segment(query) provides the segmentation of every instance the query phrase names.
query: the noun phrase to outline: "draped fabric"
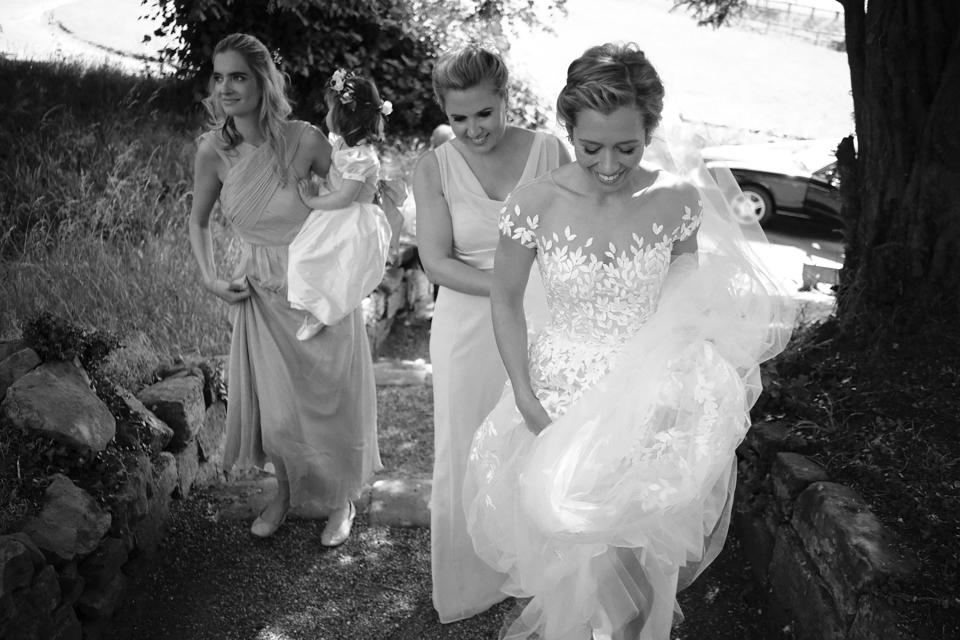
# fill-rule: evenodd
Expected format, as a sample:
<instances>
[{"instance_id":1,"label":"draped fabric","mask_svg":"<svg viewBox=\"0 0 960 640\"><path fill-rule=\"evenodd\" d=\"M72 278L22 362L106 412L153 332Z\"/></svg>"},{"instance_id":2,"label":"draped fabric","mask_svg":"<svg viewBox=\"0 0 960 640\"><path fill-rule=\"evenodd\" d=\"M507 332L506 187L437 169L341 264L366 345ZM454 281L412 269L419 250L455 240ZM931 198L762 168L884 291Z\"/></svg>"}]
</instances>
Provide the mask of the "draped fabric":
<instances>
[{"instance_id":1,"label":"draped fabric","mask_svg":"<svg viewBox=\"0 0 960 640\"><path fill-rule=\"evenodd\" d=\"M252 296L232 307L232 332L229 373L225 467L261 467L268 461L281 462L291 486L292 505L311 504L321 508L338 508L349 498L357 499L367 479L381 467L376 437L376 401L372 363L362 318L358 309L307 342L299 342L295 335L304 313L290 308L286 293L288 246L309 213L297 194L296 177L289 168L309 123L289 121L285 126L286 157L282 159L282 173L273 152L267 143L257 147L244 143L233 149L226 149L216 131L201 135L201 144L211 144L228 167L220 195L221 210L242 242L241 257L233 278L246 277ZM289 170L285 182L280 176Z\"/></svg>"}]
</instances>

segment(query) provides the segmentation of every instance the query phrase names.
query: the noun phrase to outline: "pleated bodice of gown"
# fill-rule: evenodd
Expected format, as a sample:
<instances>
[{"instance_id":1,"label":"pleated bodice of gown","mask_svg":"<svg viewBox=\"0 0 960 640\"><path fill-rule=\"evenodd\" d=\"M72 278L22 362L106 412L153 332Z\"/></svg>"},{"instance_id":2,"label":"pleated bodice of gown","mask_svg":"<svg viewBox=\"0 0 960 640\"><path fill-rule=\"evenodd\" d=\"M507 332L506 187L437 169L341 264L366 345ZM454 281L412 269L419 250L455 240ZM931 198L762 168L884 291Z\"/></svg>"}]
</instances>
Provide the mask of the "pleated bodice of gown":
<instances>
[{"instance_id":1,"label":"pleated bodice of gown","mask_svg":"<svg viewBox=\"0 0 960 640\"><path fill-rule=\"evenodd\" d=\"M304 134L312 125L295 121L284 124L284 169L289 169L289 178L281 179L273 149L265 143L257 147L244 143L227 149L217 131L201 135L201 142L211 144L228 168L220 192L221 210L241 242L241 256L233 277L245 276L252 296L232 307L232 331L228 392L227 437L224 466L264 466L268 459L284 469L291 486L292 505L309 504L319 508L335 508L359 496L365 482L381 466L376 437L376 401L371 354L359 309L306 342L297 341L295 335L304 313L291 308L286 298L286 279L289 244L310 212L298 196L296 176L291 168Z\"/></svg>"},{"instance_id":2,"label":"pleated bodice of gown","mask_svg":"<svg viewBox=\"0 0 960 640\"><path fill-rule=\"evenodd\" d=\"M470 295L441 286L437 298L431 328L430 355L433 368L435 455L431 502L431 544L434 605L443 623L470 617L506 597L501 591L505 576L494 571L477 557L466 530L462 500L462 482L473 433L495 404L502 391L506 376L494 338L488 297ZM489 198L476 176L455 146L449 142L436 149L443 192L452 222L454 255L464 263L480 270L491 270L499 234L497 225L504 201ZM518 186L557 168L559 161L559 139L549 134L536 132ZM529 285L525 306L530 324L540 324L546 320L546 299L539 277L533 276Z\"/></svg>"}]
</instances>

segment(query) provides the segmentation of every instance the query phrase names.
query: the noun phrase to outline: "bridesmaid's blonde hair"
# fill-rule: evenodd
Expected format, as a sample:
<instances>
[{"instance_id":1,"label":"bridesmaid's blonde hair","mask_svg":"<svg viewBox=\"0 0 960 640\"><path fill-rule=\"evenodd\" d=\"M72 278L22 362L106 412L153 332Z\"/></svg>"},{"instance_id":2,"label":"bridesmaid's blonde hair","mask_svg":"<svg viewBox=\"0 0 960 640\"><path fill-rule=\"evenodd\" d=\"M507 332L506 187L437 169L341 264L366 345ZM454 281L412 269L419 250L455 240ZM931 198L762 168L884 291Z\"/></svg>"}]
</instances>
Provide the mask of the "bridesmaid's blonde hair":
<instances>
[{"instance_id":1,"label":"bridesmaid's blonde hair","mask_svg":"<svg viewBox=\"0 0 960 640\"><path fill-rule=\"evenodd\" d=\"M467 90L486 82L491 83L497 95L506 100L509 77L508 69L502 57L491 50L475 44L471 44L443 55L435 63L432 74L432 81L435 97L443 109L445 105L445 93L450 90Z\"/></svg>"}]
</instances>

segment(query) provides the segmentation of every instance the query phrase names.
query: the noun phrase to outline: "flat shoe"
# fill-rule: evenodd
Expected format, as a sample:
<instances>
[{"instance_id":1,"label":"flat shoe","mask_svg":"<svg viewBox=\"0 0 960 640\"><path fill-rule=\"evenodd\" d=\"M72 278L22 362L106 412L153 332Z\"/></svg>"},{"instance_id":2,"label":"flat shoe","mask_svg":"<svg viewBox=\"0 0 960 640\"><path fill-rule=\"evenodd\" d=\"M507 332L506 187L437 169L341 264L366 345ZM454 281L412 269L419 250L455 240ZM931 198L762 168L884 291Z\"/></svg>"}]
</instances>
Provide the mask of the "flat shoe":
<instances>
[{"instance_id":1,"label":"flat shoe","mask_svg":"<svg viewBox=\"0 0 960 640\"><path fill-rule=\"evenodd\" d=\"M321 535L321 545L328 547L333 547L338 546L347 540L351 532L352 525L356 514L356 510L352 501L348 501L348 508L342 508L337 510L334 515L337 515L346 511L346 517L330 517Z\"/></svg>"},{"instance_id":2,"label":"flat shoe","mask_svg":"<svg viewBox=\"0 0 960 640\"><path fill-rule=\"evenodd\" d=\"M272 536L280 527L285 522L289 509L284 512L279 521L275 523L267 520L263 518L263 514L266 510L266 507L251 525L251 533L255 536L262 538L266 538Z\"/></svg>"}]
</instances>

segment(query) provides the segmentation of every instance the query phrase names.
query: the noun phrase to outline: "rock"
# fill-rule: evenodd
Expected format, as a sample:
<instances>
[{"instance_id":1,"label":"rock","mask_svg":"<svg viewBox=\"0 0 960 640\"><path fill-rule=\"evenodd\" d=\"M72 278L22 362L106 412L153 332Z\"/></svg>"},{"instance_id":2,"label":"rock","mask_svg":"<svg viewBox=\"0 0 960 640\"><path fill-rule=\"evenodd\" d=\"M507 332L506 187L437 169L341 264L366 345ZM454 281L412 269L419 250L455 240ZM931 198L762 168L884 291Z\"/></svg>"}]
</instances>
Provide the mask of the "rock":
<instances>
[{"instance_id":1,"label":"rock","mask_svg":"<svg viewBox=\"0 0 960 640\"><path fill-rule=\"evenodd\" d=\"M374 365L374 373L377 386L399 386L432 385L432 365L421 360L379 359Z\"/></svg>"},{"instance_id":2,"label":"rock","mask_svg":"<svg viewBox=\"0 0 960 640\"><path fill-rule=\"evenodd\" d=\"M139 420L131 421L121 421L117 426L117 441L133 446L143 443L152 452L156 453L163 450L173 438L174 434L173 430L144 405L137 397L127 390L121 387L116 387L115 391L130 411Z\"/></svg>"},{"instance_id":3,"label":"rock","mask_svg":"<svg viewBox=\"0 0 960 640\"><path fill-rule=\"evenodd\" d=\"M199 450L196 440L193 440L182 450L174 454L176 459L177 479L177 484L172 496L179 498L187 498L199 472Z\"/></svg>"},{"instance_id":4,"label":"rock","mask_svg":"<svg viewBox=\"0 0 960 640\"><path fill-rule=\"evenodd\" d=\"M15 339L17 340L0 341L0 362L1 362L11 355L21 350L29 347L28 343L22 339Z\"/></svg>"},{"instance_id":5,"label":"rock","mask_svg":"<svg viewBox=\"0 0 960 640\"><path fill-rule=\"evenodd\" d=\"M4 397L8 388L17 380L41 364L41 360L34 350L29 348L25 348L8 355L0 360L0 400Z\"/></svg>"},{"instance_id":6,"label":"rock","mask_svg":"<svg viewBox=\"0 0 960 640\"><path fill-rule=\"evenodd\" d=\"M372 327L367 327L367 333L371 343L371 353L374 357L380 348L389 336L394 320L393 316L381 320Z\"/></svg>"},{"instance_id":7,"label":"rock","mask_svg":"<svg viewBox=\"0 0 960 640\"><path fill-rule=\"evenodd\" d=\"M37 609L45 614L51 613L59 605L61 598L61 594L57 572L52 566L48 564L37 574L29 588L29 597Z\"/></svg>"},{"instance_id":8,"label":"rock","mask_svg":"<svg viewBox=\"0 0 960 640\"><path fill-rule=\"evenodd\" d=\"M816 482L803 491L796 500L792 523L810 557L834 595L842 612L851 618L856 612L859 596L867 586L882 582L889 576L907 579L917 570L915 561L898 552L895 547L892 533L882 525L863 500L855 491L845 486L829 482Z\"/></svg>"},{"instance_id":9,"label":"rock","mask_svg":"<svg viewBox=\"0 0 960 640\"><path fill-rule=\"evenodd\" d=\"M745 438L737 451L747 449L757 455L764 467L771 463L776 453L782 451L804 451L810 446L803 436L796 434L788 423L775 421L773 422L757 423L749 429Z\"/></svg>"},{"instance_id":10,"label":"rock","mask_svg":"<svg viewBox=\"0 0 960 640\"><path fill-rule=\"evenodd\" d=\"M76 562L71 562L61 568L58 577L62 603L72 606L79 598L85 589L85 581L83 577L79 575L78 567Z\"/></svg>"},{"instance_id":11,"label":"rock","mask_svg":"<svg viewBox=\"0 0 960 640\"><path fill-rule=\"evenodd\" d=\"M903 630L899 622L897 613L880 599L872 595L863 595L859 601L856 616L847 636L847 640L911 640L915 636Z\"/></svg>"},{"instance_id":12,"label":"rock","mask_svg":"<svg viewBox=\"0 0 960 640\"><path fill-rule=\"evenodd\" d=\"M27 548L31 555L33 561L34 569L37 570L41 569L47 562L45 555L43 553L26 533L21 531L5 536L21 543Z\"/></svg>"},{"instance_id":13,"label":"rock","mask_svg":"<svg viewBox=\"0 0 960 640\"><path fill-rule=\"evenodd\" d=\"M733 522L745 556L749 561L751 570L756 581L763 586L769 582L769 566L772 558L775 538L769 529L763 517L754 511L740 511L735 504L735 509L733 515Z\"/></svg>"},{"instance_id":14,"label":"rock","mask_svg":"<svg viewBox=\"0 0 960 640\"><path fill-rule=\"evenodd\" d=\"M176 451L181 449L194 438L203 425L205 406L203 394L203 378L193 375L167 378L145 388L138 395L139 400L160 419L172 429L174 434L168 446L169 450Z\"/></svg>"},{"instance_id":15,"label":"rock","mask_svg":"<svg viewBox=\"0 0 960 640\"><path fill-rule=\"evenodd\" d=\"M371 525L418 527L429 527L430 523L429 504L432 484L429 479L405 479L378 480L371 486L368 518Z\"/></svg>"},{"instance_id":16,"label":"rock","mask_svg":"<svg viewBox=\"0 0 960 640\"><path fill-rule=\"evenodd\" d=\"M148 456L143 453L135 457L132 462L127 464L126 477L113 502L112 511L112 522L110 534L117 538L128 536L132 526L146 515L149 507L149 491L150 485L153 481L153 467Z\"/></svg>"},{"instance_id":17,"label":"rock","mask_svg":"<svg viewBox=\"0 0 960 640\"><path fill-rule=\"evenodd\" d=\"M61 474L55 474L46 490L44 507L39 515L28 519L23 529L48 558L55 562L68 562L78 555L83 556L93 551L110 528L112 517L89 494L74 485L70 479Z\"/></svg>"},{"instance_id":18,"label":"rock","mask_svg":"<svg viewBox=\"0 0 960 640\"><path fill-rule=\"evenodd\" d=\"M222 469L222 464L226 438L226 405L219 401L210 405L205 412L203 427L197 436L200 460L204 462L212 462L219 463Z\"/></svg>"},{"instance_id":19,"label":"rock","mask_svg":"<svg viewBox=\"0 0 960 640\"><path fill-rule=\"evenodd\" d=\"M404 273L402 268L398 267L390 267L385 272L384 278L378 288L386 294L386 303L384 315L388 317L392 317L403 311L406 307L407 294L404 279Z\"/></svg>"},{"instance_id":20,"label":"rock","mask_svg":"<svg viewBox=\"0 0 960 640\"><path fill-rule=\"evenodd\" d=\"M8 596L0 599L0 637L4 640L37 640L43 637L43 628L47 622L43 613L37 609L25 594L21 592L14 596Z\"/></svg>"},{"instance_id":21,"label":"rock","mask_svg":"<svg viewBox=\"0 0 960 640\"><path fill-rule=\"evenodd\" d=\"M361 302L361 310L365 326L369 327L375 324L386 315L386 294L378 289L373 292Z\"/></svg>"},{"instance_id":22,"label":"rock","mask_svg":"<svg viewBox=\"0 0 960 640\"><path fill-rule=\"evenodd\" d=\"M82 561L78 568L78 573L83 577L88 588L100 588L109 583L127 561L128 555L126 545L121 539L113 537L107 537L93 553Z\"/></svg>"},{"instance_id":23,"label":"rock","mask_svg":"<svg viewBox=\"0 0 960 640\"><path fill-rule=\"evenodd\" d=\"M37 367L11 385L0 407L0 412L16 426L22 429L32 429L81 449L103 450L114 436L116 428L115 420L108 408L96 395L89 385L89 380L82 369L69 362L48 362Z\"/></svg>"},{"instance_id":24,"label":"rock","mask_svg":"<svg viewBox=\"0 0 960 640\"><path fill-rule=\"evenodd\" d=\"M434 305L434 287L422 270L418 268L407 269L405 276L407 294L407 307L412 310L415 317L422 318L431 316Z\"/></svg>"},{"instance_id":25,"label":"rock","mask_svg":"<svg viewBox=\"0 0 960 640\"><path fill-rule=\"evenodd\" d=\"M48 630L48 634L45 640L81 640L82 636L82 627L77 617L73 605L64 603L53 612Z\"/></svg>"},{"instance_id":26,"label":"rock","mask_svg":"<svg viewBox=\"0 0 960 640\"><path fill-rule=\"evenodd\" d=\"M791 504L796 497L813 482L824 481L828 478L825 470L819 465L800 454L789 452L776 453L770 473L774 493L780 501L783 512L789 515L792 511Z\"/></svg>"},{"instance_id":27,"label":"rock","mask_svg":"<svg viewBox=\"0 0 960 640\"><path fill-rule=\"evenodd\" d=\"M21 542L9 536L2 536L0 540L0 599L11 594L16 590L27 586L32 582L35 570L33 558L29 549Z\"/></svg>"},{"instance_id":28,"label":"rock","mask_svg":"<svg viewBox=\"0 0 960 640\"><path fill-rule=\"evenodd\" d=\"M799 640L845 640L846 623L841 613L837 611L829 590L821 578L816 567L808 558L799 539L789 526L783 526L778 530L769 569L770 584L777 601L795 622L795 637Z\"/></svg>"},{"instance_id":29,"label":"rock","mask_svg":"<svg viewBox=\"0 0 960 640\"><path fill-rule=\"evenodd\" d=\"M396 263L399 265L406 267L414 262L418 257L418 250L415 244L401 240L398 252Z\"/></svg>"},{"instance_id":30,"label":"rock","mask_svg":"<svg viewBox=\"0 0 960 640\"><path fill-rule=\"evenodd\" d=\"M83 618L93 620L110 619L123 600L127 580L123 574L118 572L107 584L94 588L87 588L76 603L76 610Z\"/></svg>"},{"instance_id":31,"label":"rock","mask_svg":"<svg viewBox=\"0 0 960 640\"><path fill-rule=\"evenodd\" d=\"M226 434L226 407L224 403L218 400L208 407L205 415L204 426L197 437L198 453L200 462L195 484L201 486L206 486L223 481L223 459L225 450Z\"/></svg>"},{"instance_id":32,"label":"rock","mask_svg":"<svg viewBox=\"0 0 960 640\"><path fill-rule=\"evenodd\" d=\"M170 497L177 486L178 476L176 457L171 452L162 452L157 458L154 467L155 487L156 485L158 495ZM155 497L153 494L149 496L152 501Z\"/></svg>"}]
</instances>

